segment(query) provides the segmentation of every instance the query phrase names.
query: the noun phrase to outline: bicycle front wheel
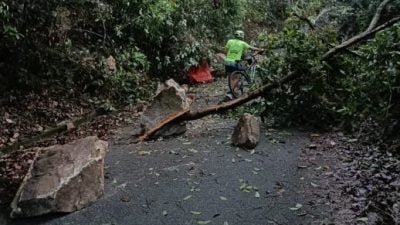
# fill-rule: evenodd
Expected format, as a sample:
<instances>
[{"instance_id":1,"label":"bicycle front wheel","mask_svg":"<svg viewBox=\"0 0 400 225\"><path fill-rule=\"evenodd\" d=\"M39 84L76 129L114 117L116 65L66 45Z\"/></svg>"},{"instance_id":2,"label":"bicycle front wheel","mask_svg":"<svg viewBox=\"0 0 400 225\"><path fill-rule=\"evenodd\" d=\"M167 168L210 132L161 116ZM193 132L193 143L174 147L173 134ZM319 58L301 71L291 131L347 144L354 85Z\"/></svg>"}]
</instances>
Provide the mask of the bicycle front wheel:
<instances>
[{"instance_id":1,"label":"bicycle front wheel","mask_svg":"<svg viewBox=\"0 0 400 225\"><path fill-rule=\"evenodd\" d=\"M237 71L233 71L228 77L228 83L230 91L234 98L238 98L243 95L246 91L245 89L246 85L245 82L249 83L248 82L247 76L243 73L245 72Z\"/></svg>"}]
</instances>

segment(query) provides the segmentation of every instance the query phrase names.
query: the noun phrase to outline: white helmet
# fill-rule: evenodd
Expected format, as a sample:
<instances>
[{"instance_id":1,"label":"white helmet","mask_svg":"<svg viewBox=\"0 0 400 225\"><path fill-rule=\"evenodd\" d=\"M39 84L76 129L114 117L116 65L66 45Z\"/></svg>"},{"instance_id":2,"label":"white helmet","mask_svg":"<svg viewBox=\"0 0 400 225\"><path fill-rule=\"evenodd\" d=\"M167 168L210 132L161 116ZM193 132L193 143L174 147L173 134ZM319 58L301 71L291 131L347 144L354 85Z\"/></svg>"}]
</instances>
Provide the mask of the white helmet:
<instances>
[{"instance_id":1,"label":"white helmet","mask_svg":"<svg viewBox=\"0 0 400 225\"><path fill-rule=\"evenodd\" d=\"M234 34L236 35L234 36L240 39L243 39L244 37L244 31L240 30L237 30L237 32L236 30Z\"/></svg>"}]
</instances>

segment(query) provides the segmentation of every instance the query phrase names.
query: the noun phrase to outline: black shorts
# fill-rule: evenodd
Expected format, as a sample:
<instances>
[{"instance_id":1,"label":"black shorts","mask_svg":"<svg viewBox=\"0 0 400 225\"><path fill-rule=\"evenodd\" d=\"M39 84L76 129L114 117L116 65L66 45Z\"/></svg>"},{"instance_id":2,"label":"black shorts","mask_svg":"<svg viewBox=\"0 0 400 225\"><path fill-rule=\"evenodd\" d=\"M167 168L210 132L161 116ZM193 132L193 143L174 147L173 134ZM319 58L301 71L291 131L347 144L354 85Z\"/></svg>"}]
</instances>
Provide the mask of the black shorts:
<instances>
[{"instance_id":1,"label":"black shorts","mask_svg":"<svg viewBox=\"0 0 400 225\"><path fill-rule=\"evenodd\" d=\"M231 73L235 71L243 71L247 68L245 66L241 64L236 62L232 62L226 61L225 64L225 72L227 73Z\"/></svg>"}]
</instances>

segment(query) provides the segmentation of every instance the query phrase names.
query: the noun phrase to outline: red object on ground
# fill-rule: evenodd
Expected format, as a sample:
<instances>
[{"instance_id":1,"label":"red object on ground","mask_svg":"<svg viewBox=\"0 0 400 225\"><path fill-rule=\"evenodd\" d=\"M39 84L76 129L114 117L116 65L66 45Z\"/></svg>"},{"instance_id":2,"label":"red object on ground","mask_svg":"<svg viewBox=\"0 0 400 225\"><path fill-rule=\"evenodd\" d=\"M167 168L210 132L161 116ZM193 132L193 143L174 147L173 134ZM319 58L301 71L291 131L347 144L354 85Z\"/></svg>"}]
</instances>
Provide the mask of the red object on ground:
<instances>
[{"instance_id":1,"label":"red object on ground","mask_svg":"<svg viewBox=\"0 0 400 225\"><path fill-rule=\"evenodd\" d=\"M204 83L211 82L213 81L213 77L212 77L209 65L207 61L208 60L202 60L201 64L200 64L197 66L192 66L188 71L188 75L190 83Z\"/></svg>"}]
</instances>

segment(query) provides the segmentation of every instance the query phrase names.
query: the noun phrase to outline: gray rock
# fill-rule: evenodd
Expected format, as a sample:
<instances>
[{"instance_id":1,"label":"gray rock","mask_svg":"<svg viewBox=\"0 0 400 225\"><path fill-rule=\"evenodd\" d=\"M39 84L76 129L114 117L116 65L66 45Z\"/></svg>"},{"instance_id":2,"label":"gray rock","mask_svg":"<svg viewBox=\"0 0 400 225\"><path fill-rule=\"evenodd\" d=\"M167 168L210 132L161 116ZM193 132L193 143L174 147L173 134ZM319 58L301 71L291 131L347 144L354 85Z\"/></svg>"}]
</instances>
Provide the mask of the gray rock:
<instances>
[{"instance_id":1,"label":"gray rock","mask_svg":"<svg viewBox=\"0 0 400 225\"><path fill-rule=\"evenodd\" d=\"M241 116L232 136L232 141L233 145L249 149L252 149L256 147L259 142L260 134L260 124L257 118L250 114L246 113Z\"/></svg>"},{"instance_id":2,"label":"gray rock","mask_svg":"<svg viewBox=\"0 0 400 225\"><path fill-rule=\"evenodd\" d=\"M104 192L104 158L108 147L108 143L100 140L96 137L89 137L64 145L56 145L38 150L37 156L31 166L11 204L12 211L10 216L13 218L38 216L50 213L69 213L83 208L95 202Z\"/></svg>"},{"instance_id":3,"label":"gray rock","mask_svg":"<svg viewBox=\"0 0 400 225\"><path fill-rule=\"evenodd\" d=\"M187 97L185 89L183 88L177 83L171 79L159 86L154 99L152 103L146 110L143 114L140 121L140 125L141 129L139 133L142 134L145 132L150 130L155 127L163 121L185 111L189 110L190 103ZM159 136L163 136L159 131L158 133ZM170 131L167 135L171 135Z\"/></svg>"}]
</instances>

